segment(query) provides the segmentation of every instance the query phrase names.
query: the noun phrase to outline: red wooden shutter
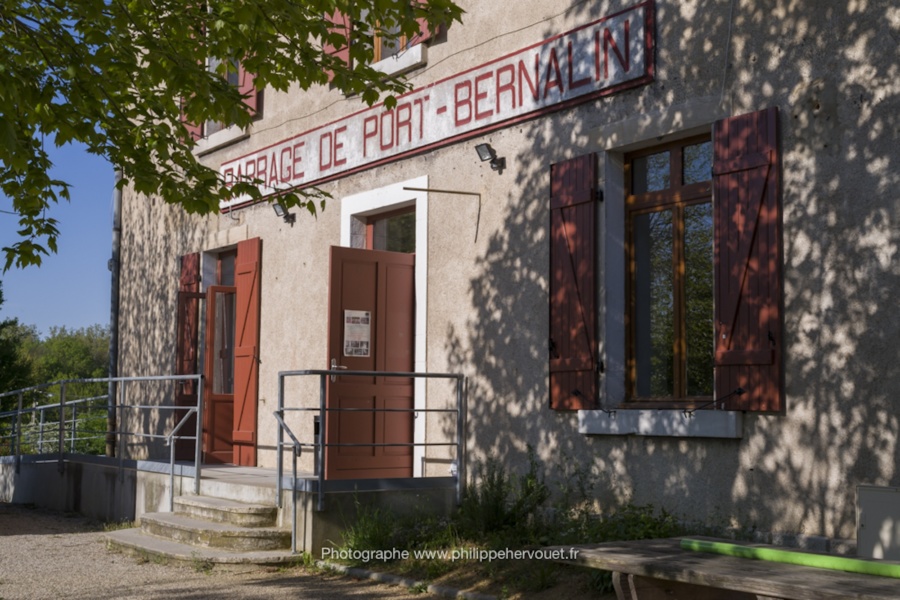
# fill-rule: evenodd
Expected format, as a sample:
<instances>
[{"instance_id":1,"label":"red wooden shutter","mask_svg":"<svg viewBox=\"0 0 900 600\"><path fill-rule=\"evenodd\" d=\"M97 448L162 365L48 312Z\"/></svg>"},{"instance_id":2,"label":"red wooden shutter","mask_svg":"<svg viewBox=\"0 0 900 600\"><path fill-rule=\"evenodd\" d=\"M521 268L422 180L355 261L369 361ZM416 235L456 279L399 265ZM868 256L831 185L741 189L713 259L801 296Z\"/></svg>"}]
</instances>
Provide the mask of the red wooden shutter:
<instances>
[{"instance_id":1,"label":"red wooden shutter","mask_svg":"<svg viewBox=\"0 0 900 600\"><path fill-rule=\"evenodd\" d=\"M329 28L332 33L341 34L344 38L343 45L337 46L326 41L322 44L324 53L335 56L341 60L349 66L350 60L350 47L351 24L349 18L339 12L336 12L331 15L326 15L326 20L331 24ZM330 70L326 70L330 83L334 78L334 71Z\"/></svg>"},{"instance_id":2,"label":"red wooden shutter","mask_svg":"<svg viewBox=\"0 0 900 600\"><path fill-rule=\"evenodd\" d=\"M200 270L200 253L193 253L181 257L181 271L179 281L176 315L177 330L175 375L192 375L198 373L198 345ZM175 402L176 406L197 406L197 387L194 380L176 384ZM180 460L189 460L194 458L194 442L178 440L176 444L176 458ZM196 430L196 422L193 417L180 431L180 435L193 435ZM183 418L186 411L175 410L173 427Z\"/></svg>"},{"instance_id":3,"label":"red wooden shutter","mask_svg":"<svg viewBox=\"0 0 900 600\"><path fill-rule=\"evenodd\" d=\"M594 408L598 406L596 306L596 186L595 155L590 154L551 166L550 279L550 408L558 410L573 410Z\"/></svg>"},{"instance_id":4,"label":"red wooden shutter","mask_svg":"<svg viewBox=\"0 0 900 600\"><path fill-rule=\"evenodd\" d=\"M203 135L202 126L200 125L189 122L182 111L180 117L182 124L186 130L190 140L195 141L201 139ZM182 105L183 107L183 100Z\"/></svg>"},{"instance_id":5,"label":"red wooden shutter","mask_svg":"<svg viewBox=\"0 0 900 600\"><path fill-rule=\"evenodd\" d=\"M256 466L256 446L259 352L260 278L261 256L261 239L254 238L238 244L235 269L236 305L234 374L234 395L233 462L239 466Z\"/></svg>"},{"instance_id":6,"label":"red wooden shutter","mask_svg":"<svg viewBox=\"0 0 900 600\"><path fill-rule=\"evenodd\" d=\"M758 411L784 411L782 336L782 259L779 138L777 109L773 108L719 121L714 127L714 160L713 164L716 298L715 305L716 337L716 399L724 399L721 408Z\"/></svg>"},{"instance_id":7,"label":"red wooden shutter","mask_svg":"<svg viewBox=\"0 0 900 600\"><path fill-rule=\"evenodd\" d=\"M254 82L255 74L245 70L243 64L239 62L238 67L238 90L244 98L244 103L252 114L258 113L258 92L255 87Z\"/></svg>"},{"instance_id":8,"label":"red wooden shutter","mask_svg":"<svg viewBox=\"0 0 900 600\"><path fill-rule=\"evenodd\" d=\"M409 41L411 46L420 43L428 41L432 36L437 34L439 30L432 32L429 28L426 20L422 18L418 19L420 31L417 37ZM429 0L417 0L418 4L426 5Z\"/></svg>"}]
</instances>

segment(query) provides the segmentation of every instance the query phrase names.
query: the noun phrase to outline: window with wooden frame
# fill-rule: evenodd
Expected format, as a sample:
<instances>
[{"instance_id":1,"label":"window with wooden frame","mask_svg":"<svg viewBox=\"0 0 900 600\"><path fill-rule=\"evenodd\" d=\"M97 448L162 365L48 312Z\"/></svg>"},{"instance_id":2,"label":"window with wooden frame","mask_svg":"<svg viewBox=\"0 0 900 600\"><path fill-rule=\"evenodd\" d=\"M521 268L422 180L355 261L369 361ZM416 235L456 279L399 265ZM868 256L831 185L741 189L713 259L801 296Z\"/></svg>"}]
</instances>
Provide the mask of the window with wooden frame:
<instances>
[{"instance_id":1,"label":"window with wooden frame","mask_svg":"<svg viewBox=\"0 0 900 600\"><path fill-rule=\"evenodd\" d=\"M708 135L683 140L626 155L626 199L627 315L626 319L627 371L627 400L661 404L676 402L702 403L712 401L714 390L714 244L712 190L713 147Z\"/></svg>"},{"instance_id":2,"label":"window with wooden frame","mask_svg":"<svg viewBox=\"0 0 900 600\"><path fill-rule=\"evenodd\" d=\"M236 58L229 58L209 57L206 61L206 70L224 78L230 86L236 88L242 97L247 110L256 118L261 117L262 107L262 94L255 86L255 74L245 70L241 61ZM223 131L228 131L232 124L215 121L208 121L201 123L193 123L188 121L182 113L181 120L191 139L195 141L208 139L212 136ZM219 143L225 143L230 140L221 138L235 138L240 132L233 132L217 136ZM205 5L202 10L212 13L212 9L209 5ZM198 36L206 36L205 29L199 29Z\"/></svg>"},{"instance_id":3,"label":"window with wooden frame","mask_svg":"<svg viewBox=\"0 0 900 600\"><path fill-rule=\"evenodd\" d=\"M366 224L366 249L381 250L406 253L416 253L416 218L415 205L368 217Z\"/></svg>"},{"instance_id":4,"label":"window with wooden frame","mask_svg":"<svg viewBox=\"0 0 900 600\"><path fill-rule=\"evenodd\" d=\"M347 16L338 11L325 17L334 33L343 38L343 43L335 45L327 42L323 43L324 52L335 55L352 68L350 45L361 37L369 39L373 46L373 66L389 74L399 74L424 65L426 61L422 48L423 43L429 41L437 33L430 30L425 19L419 19L420 32L411 38L400 34L399 26L384 27L380 32L361 32L355 30L355 26ZM378 63L392 57L398 59L378 66ZM333 79L335 73L328 71L329 81ZM364 8L363 15L367 14Z\"/></svg>"}]
</instances>

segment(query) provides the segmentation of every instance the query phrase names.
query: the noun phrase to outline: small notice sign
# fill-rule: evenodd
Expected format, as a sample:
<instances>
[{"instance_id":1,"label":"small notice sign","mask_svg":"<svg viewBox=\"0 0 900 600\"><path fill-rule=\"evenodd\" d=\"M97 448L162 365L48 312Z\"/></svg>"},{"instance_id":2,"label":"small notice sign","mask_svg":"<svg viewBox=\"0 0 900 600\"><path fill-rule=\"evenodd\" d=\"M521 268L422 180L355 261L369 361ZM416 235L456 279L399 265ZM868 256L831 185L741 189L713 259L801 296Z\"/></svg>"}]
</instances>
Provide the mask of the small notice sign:
<instances>
[{"instance_id":1,"label":"small notice sign","mask_svg":"<svg viewBox=\"0 0 900 600\"><path fill-rule=\"evenodd\" d=\"M369 311L364 311L344 310L344 331L343 354L346 357L369 357L370 353L371 331L370 327L371 315Z\"/></svg>"}]
</instances>

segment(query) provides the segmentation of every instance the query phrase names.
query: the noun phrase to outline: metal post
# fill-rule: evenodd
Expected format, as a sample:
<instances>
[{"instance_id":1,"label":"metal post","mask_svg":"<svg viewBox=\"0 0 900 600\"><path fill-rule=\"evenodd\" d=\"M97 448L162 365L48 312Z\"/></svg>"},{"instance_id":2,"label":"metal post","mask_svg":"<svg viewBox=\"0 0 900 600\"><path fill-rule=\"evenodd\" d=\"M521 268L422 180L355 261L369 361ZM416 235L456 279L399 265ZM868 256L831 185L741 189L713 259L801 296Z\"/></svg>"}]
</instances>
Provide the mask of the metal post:
<instances>
[{"instance_id":1,"label":"metal post","mask_svg":"<svg viewBox=\"0 0 900 600\"><path fill-rule=\"evenodd\" d=\"M170 441L170 474L169 507L170 512L174 512L174 484L175 451L175 447L177 443L177 439L174 435Z\"/></svg>"},{"instance_id":2,"label":"metal post","mask_svg":"<svg viewBox=\"0 0 900 600\"><path fill-rule=\"evenodd\" d=\"M282 496L283 486L282 482L283 470L283 427L279 426L277 430L276 453L276 467L277 471L276 478L276 502L277 508L282 509ZM277 412L282 419L284 419L284 374L278 373L278 387Z\"/></svg>"},{"instance_id":3,"label":"metal post","mask_svg":"<svg viewBox=\"0 0 900 600\"><path fill-rule=\"evenodd\" d=\"M22 453L21 449L22 433L22 420L23 398L24 393L19 391L18 398L18 408L16 420L15 441L15 446L16 450L15 455L15 472L20 474L21 462L21 457Z\"/></svg>"},{"instance_id":4,"label":"metal post","mask_svg":"<svg viewBox=\"0 0 900 600\"><path fill-rule=\"evenodd\" d=\"M466 394L464 390L467 385L467 377L461 376L457 381L457 504L462 505L466 482L465 443L466 413L467 409L466 402Z\"/></svg>"},{"instance_id":5,"label":"metal post","mask_svg":"<svg viewBox=\"0 0 900 600\"><path fill-rule=\"evenodd\" d=\"M70 446L70 452L75 454L75 442L77 430L77 405L73 404L72 411L72 433L69 446Z\"/></svg>"},{"instance_id":6,"label":"metal post","mask_svg":"<svg viewBox=\"0 0 900 600\"><path fill-rule=\"evenodd\" d=\"M292 473L292 537L291 550L292 554L296 554L297 550L297 520L296 516L297 512L297 492L296 488L297 472L297 454L298 447L294 445L292 453L293 458Z\"/></svg>"},{"instance_id":7,"label":"metal post","mask_svg":"<svg viewBox=\"0 0 900 600\"><path fill-rule=\"evenodd\" d=\"M317 511L323 511L325 506L325 492L324 488L325 472L325 440L328 429L326 403L326 375L320 374L320 414L321 432L318 447L319 452L318 459L319 463L318 476L318 494Z\"/></svg>"},{"instance_id":8,"label":"metal post","mask_svg":"<svg viewBox=\"0 0 900 600\"><path fill-rule=\"evenodd\" d=\"M462 414L462 404L461 383L460 379L456 379L456 406L457 410L456 439L456 460L457 468L456 497L457 505L461 505L462 501L462 488L461 483L463 479L462 466L462 442L461 435L463 423Z\"/></svg>"},{"instance_id":9,"label":"metal post","mask_svg":"<svg viewBox=\"0 0 900 600\"><path fill-rule=\"evenodd\" d=\"M197 379L197 413L195 449L195 471L194 494L200 496L201 463L203 410L203 403L204 379L202 375Z\"/></svg>"},{"instance_id":10,"label":"metal post","mask_svg":"<svg viewBox=\"0 0 900 600\"><path fill-rule=\"evenodd\" d=\"M58 470L60 473L64 472L64 448L65 426L65 411L66 389L66 383L64 380L60 385L59 419L58 436L58 452L59 456L58 463Z\"/></svg>"},{"instance_id":11,"label":"metal post","mask_svg":"<svg viewBox=\"0 0 900 600\"><path fill-rule=\"evenodd\" d=\"M118 465L120 480L123 484L125 479L124 470L124 453L125 436L123 432L117 429L116 437L118 449L117 448ZM118 388L119 393L119 397L117 401L118 413L119 415L124 417L124 413L123 411L126 400L126 390L125 381L123 380ZM118 429L118 422L123 420L118 418L117 423L117 427Z\"/></svg>"},{"instance_id":12,"label":"metal post","mask_svg":"<svg viewBox=\"0 0 900 600\"><path fill-rule=\"evenodd\" d=\"M120 254L122 221L121 217L122 191L119 185L122 175L121 170L117 169L115 175L115 186L113 194L112 253L108 266L111 273L110 298L110 322L109 329L110 337L108 374L110 378L108 382L106 452L107 457L113 457L116 444L117 417L115 400L117 388L117 383L112 379L118 377L119 305L120 261Z\"/></svg>"},{"instance_id":13,"label":"metal post","mask_svg":"<svg viewBox=\"0 0 900 600\"><path fill-rule=\"evenodd\" d=\"M45 409L41 408L40 413L39 425L38 446L38 453L43 455L43 440L45 421Z\"/></svg>"}]
</instances>

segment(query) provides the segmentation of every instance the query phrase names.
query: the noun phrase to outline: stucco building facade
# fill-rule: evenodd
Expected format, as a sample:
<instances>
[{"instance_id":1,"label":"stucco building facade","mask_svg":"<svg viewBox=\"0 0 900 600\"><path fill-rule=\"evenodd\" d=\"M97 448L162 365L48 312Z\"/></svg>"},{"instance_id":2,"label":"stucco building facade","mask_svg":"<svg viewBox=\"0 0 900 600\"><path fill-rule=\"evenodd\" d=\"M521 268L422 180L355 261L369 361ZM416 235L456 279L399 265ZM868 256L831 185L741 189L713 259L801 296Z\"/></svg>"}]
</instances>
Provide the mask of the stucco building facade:
<instances>
[{"instance_id":1,"label":"stucco building facade","mask_svg":"<svg viewBox=\"0 0 900 600\"><path fill-rule=\"evenodd\" d=\"M207 372L207 388L225 377L221 395L224 446L203 446L209 460L274 467L279 372L336 365L365 370L461 373L468 377L468 419L465 437L469 466L494 457L514 470L523 468L531 446L551 479L579 469L589 473L598 504L647 503L712 525L846 538L856 536L856 485L900 486L900 360L900 322L893 313L900 287L900 153L900 10L890 2L619 1L486 3L463 0L463 23L414 41L383 67L404 70L412 87L393 109L370 107L323 85L308 92L263 90L254 124L246 131L199 132L199 160L230 177L257 175L272 188L315 185L329 196L315 218L298 210L294 224L276 216L270 203L232 204L216 216L199 217L126 190L123 202L120 337L120 374L137 375L209 369L207 357L233 353L224 375ZM446 414L397 412L384 421L345 420L346 428L407 431L418 442L445 441L451 426ZM379 407L445 407L453 396L442 382L418 382L386 395ZM454 455L445 447L427 447L370 467L446 474ZM336 271L333 246L377 253L398 249L415 257L395 268L378 262ZM292 379L284 396L289 406L318 406L317 379ZM371 276L375 300L336 303L338 283L351 291ZM208 337L215 304L237 329L218 341ZM307 440L313 434L311 416L294 415L292 423ZM495 157L482 161L475 150L488 143ZM349 458L343 477L364 476ZM221 300L207 300L219 285Z\"/></svg>"}]
</instances>

